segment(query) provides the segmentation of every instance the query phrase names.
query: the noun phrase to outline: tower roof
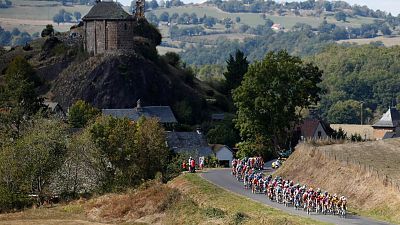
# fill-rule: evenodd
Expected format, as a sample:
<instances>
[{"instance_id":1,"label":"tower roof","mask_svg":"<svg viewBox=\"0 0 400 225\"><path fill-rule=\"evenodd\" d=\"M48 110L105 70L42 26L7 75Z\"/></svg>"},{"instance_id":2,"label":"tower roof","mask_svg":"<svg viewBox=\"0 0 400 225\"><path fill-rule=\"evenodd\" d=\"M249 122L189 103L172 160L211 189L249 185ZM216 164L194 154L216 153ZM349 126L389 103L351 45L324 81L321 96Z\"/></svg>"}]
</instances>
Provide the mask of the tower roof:
<instances>
[{"instance_id":1,"label":"tower roof","mask_svg":"<svg viewBox=\"0 0 400 225\"><path fill-rule=\"evenodd\" d=\"M400 115L399 111L395 108L391 107L382 117L378 122L373 125L373 127L381 127L390 128L394 128L400 125Z\"/></svg>"},{"instance_id":2,"label":"tower roof","mask_svg":"<svg viewBox=\"0 0 400 225\"><path fill-rule=\"evenodd\" d=\"M133 19L133 16L126 12L118 3L110 1L111 2L107 2L101 1L103 2L99 2L93 6L89 12L83 17L83 20L128 20Z\"/></svg>"}]
</instances>

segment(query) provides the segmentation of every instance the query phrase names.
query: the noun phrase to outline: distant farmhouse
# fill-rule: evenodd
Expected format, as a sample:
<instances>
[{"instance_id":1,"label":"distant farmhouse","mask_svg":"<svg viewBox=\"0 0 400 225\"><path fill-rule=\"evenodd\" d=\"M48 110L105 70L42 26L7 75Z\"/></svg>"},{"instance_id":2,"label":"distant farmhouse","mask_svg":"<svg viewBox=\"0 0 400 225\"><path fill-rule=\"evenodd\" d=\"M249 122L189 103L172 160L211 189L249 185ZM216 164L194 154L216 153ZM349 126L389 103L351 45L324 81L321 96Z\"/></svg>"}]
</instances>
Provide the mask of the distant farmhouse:
<instances>
[{"instance_id":1,"label":"distant farmhouse","mask_svg":"<svg viewBox=\"0 0 400 225\"><path fill-rule=\"evenodd\" d=\"M400 115L399 111L395 108L391 107L382 117L378 122L373 125L372 126L374 130L374 137L377 139L384 139L395 138L400 137Z\"/></svg>"},{"instance_id":2,"label":"distant farmhouse","mask_svg":"<svg viewBox=\"0 0 400 225\"><path fill-rule=\"evenodd\" d=\"M152 118L156 118L167 128L172 128L177 122L177 121L170 107L168 106L149 106L141 107L141 100L139 99L135 108L121 109L102 109L102 114L112 116L118 118L127 118L133 122L138 120L141 117Z\"/></svg>"},{"instance_id":3,"label":"distant farmhouse","mask_svg":"<svg viewBox=\"0 0 400 225\"><path fill-rule=\"evenodd\" d=\"M139 19L144 17L144 0L138 0L136 3L136 11L135 15L131 15L124 10L119 3L110 1L108 2L98 0L88 13L82 18L84 25L84 47L86 51L93 54L97 54L115 50L129 50L134 48L134 23Z\"/></svg>"}]
</instances>

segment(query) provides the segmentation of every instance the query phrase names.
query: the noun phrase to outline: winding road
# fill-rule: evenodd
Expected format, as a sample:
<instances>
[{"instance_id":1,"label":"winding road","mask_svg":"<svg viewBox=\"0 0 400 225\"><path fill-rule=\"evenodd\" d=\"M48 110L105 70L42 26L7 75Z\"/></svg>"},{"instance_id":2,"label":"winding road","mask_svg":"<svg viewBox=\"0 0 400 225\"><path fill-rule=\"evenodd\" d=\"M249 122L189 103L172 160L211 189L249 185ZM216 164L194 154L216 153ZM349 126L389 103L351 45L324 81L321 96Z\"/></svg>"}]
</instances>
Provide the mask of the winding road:
<instances>
[{"instance_id":1,"label":"winding road","mask_svg":"<svg viewBox=\"0 0 400 225\"><path fill-rule=\"evenodd\" d=\"M201 174L202 177L214 184L227 190L232 192L249 198L267 205L272 207L294 215L311 218L319 221L341 225L353 224L366 225L386 225L390 223L387 223L378 221L367 218L351 215L344 219L337 216L325 215L319 215L315 214L307 215L307 213L301 210L296 210L292 207L286 207L282 204L280 204L273 202L266 198L266 196L261 194L252 194L251 191L244 189L242 183L238 182L230 173L230 169L216 169L214 170L209 170ZM270 168L266 170L272 170Z\"/></svg>"}]
</instances>

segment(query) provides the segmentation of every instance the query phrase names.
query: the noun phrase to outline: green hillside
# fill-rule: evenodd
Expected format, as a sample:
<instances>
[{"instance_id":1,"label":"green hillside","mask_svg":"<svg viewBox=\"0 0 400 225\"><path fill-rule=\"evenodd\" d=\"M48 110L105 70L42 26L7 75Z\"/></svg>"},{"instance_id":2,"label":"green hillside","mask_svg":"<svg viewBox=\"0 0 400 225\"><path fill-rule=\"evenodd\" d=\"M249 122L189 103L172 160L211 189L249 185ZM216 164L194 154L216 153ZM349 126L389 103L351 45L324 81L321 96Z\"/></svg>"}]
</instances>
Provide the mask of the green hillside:
<instances>
[{"instance_id":1,"label":"green hillside","mask_svg":"<svg viewBox=\"0 0 400 225\"><path fill-rule=\"evenodd\" d=\"M223 19L228 17L232 19L239 17L241 18L241 23L251 26L264 25L265 21L260 14L256 13L230 13L222 11L214 6L208 5L185 5L187 6L167 8L151 11L158 16L164 12L168 12L170 15L174 13L182 14L185 13L196 13L200 17L204 15L211 16L219 19ZM290 29L297 23L305 23L315 27L319 26L323 19L319 17L308 17L294 16L288 15L286 16L270 15L265 16L276 23L282 24L286 28ZM340 26L358 27L362 24L369 23L373 22L374 18L363 17L351 18L348 19L348 22L342 22L336 21L334 17L330 16L326 18L329 23L334 23Z\"/></svg>"}]
</instances>

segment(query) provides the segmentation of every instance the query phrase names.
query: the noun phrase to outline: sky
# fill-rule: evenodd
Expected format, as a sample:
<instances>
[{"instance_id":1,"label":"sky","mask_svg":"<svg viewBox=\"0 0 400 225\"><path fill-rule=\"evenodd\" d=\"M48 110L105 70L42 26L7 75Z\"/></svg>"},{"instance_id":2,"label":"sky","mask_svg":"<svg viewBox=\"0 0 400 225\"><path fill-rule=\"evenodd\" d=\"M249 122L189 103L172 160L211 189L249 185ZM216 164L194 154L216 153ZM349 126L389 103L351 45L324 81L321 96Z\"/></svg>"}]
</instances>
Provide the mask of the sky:
<instances>
[{"instance_id":1,"label":"sky","mask_svg":"<svg viewBox=\"0 0 400 225\"><path fill-rule=\"evenodd\" d=\"M393 15L397 16L400 12L400 0L343 0L351 4L366 5L370 8L373 9L379 9L387 12L391 12ZM192 3L190 2L196 3L200 3L205 1L207 0L181 0L186 3ZM118 2L120 2L125 5L130 5L131 0L118 0ZM294 0L286 0L289 1L296 1ZM274 0L279 2L281 0Z\"/></svg>"}]
</instances>

